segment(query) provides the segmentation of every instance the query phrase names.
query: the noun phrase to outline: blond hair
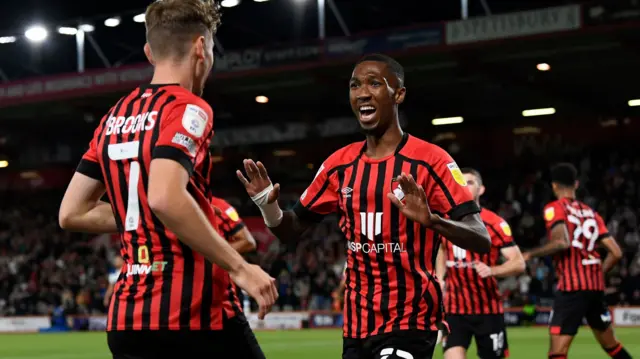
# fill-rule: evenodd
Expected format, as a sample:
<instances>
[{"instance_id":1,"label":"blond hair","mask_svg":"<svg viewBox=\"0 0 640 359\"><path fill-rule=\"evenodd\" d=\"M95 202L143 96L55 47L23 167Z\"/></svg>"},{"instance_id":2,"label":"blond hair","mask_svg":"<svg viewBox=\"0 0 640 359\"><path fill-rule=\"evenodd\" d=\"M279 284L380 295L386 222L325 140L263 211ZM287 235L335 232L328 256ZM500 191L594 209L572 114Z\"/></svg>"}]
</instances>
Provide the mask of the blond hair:
<instances>
[{"instance_id":1,"label":"blond hair","mask_svg":"<svg viewBox=\"0 0 640 359\"><path fill-rule=\"evenodd\" d=\"M193 40L198 36L215 36L217 29L220 24L221 15L219 5L213 0L158 0L147 7L145 16L146 38L155 59L171 57L181 58L185 56Z\"/></svg>"}]
</instances>

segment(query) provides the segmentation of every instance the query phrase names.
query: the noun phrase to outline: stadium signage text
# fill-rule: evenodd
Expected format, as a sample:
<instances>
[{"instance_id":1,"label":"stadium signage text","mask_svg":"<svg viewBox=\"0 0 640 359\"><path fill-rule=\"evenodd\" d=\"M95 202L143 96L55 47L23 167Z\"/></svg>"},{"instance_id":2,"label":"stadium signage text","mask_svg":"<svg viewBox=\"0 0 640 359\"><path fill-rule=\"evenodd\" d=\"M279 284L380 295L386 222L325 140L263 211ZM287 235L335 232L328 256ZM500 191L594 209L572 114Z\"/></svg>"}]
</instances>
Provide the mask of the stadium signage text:
<instances>
[{"instance_id":1,"label":"stadium signage text","mask_svg":"<svg viewBox=\"0 0 640 359\"><path fill-rule=\"evenodd\" d=\"M557 7L536 10L513 13L463 20L447 22L446 27L446 44L458 44L523 36L579 29L581 25L581 8L578 4L569 6Z\"/></svg>"}]
</instances>

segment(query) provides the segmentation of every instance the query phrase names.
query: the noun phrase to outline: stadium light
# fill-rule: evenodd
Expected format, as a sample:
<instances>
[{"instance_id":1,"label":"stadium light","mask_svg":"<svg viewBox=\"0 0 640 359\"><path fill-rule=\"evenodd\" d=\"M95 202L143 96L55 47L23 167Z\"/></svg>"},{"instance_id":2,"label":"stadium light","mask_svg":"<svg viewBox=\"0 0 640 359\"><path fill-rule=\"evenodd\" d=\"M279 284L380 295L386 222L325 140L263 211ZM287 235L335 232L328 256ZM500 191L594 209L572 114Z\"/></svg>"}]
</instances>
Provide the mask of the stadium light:
<instances>
[{"instance_id":1,"label":"stadium light","mask_svg":"<svg viewBox=\"0 0 640 359\"><path fill-rule=\"evenodd\" d=\"M104 25L108 27L116 27L120 24L121 20L119 17L111 17L113 18L109 18L104 21Z\"/></svg>"},{"instance_id":2,"label":"stadium light","mask_svg":"<svg viewBox=\"0 0 640 359\"><path fill-rule=\"evenodd\" d=\"M555 108L541 108L539 109L534 109L524 110L521 114L525 117L531 117L536 116L551 115L556 113L556 112Z\"/></svg>"},{"instance_id":3,"label":"stadium light","mask_svg":"<svg viewBox=\"0 0 640 359\"><path fill-rule=\"evenodd\" d=\"M3 36L5 37L0 37L0 44L4 44L13 43L17 41L17 38L14 36Z\"/></svg>"},{"instance_id":4,"label":"stadium light","mask_svg":"<svg viewBox=\"0 0 640 359\"><path fill-rule=\"evenodd\" d=\"M640 99L633 99L628 101L628 105L631 107L635 107L640 106Z\"/></svg>"},{"instance_id":5,"label":"stadium light","mask_svg":"<svg viewBox=\"0 0 640 359\"><path fill-rule=\"evenodd\" d=\"M256 102L261 104L265 104L269 102L269 98L265 96L261 95L260 96L256 96L255 100Z\"/></svg>"},{"instance_id":6,"label":"stadium light","mask_svg":"<svg viewBox=\"0 0 640 359\"><path fill-rule=\"evenodd\" d=\"M536 66L539 71L549 71L550 69L550 65L547 63L540 63Z\"/></svg>"},{"instance_id":7,"label":"stadium light","mask_svg":"<svg viewBox=\"0 0 640 359\"><path fill-rule=\"evenodd\" d=\"M133 20L134 22L141 23L145 22L145 15L144 13L133 16Z\"/></svg>"},{"instance_id":8,"label":"stadium light","mask_svg":"<svg viewBox=\"0 0 640 359\"><path fill-rule=\"evenodd\" d=\"M290 150L285 149L281 150L274 150L273 152L273 156L280 157L286 157L295 156L296 152L294 150Z\"/></svg>"},{"instance_id":9,"label":"stadium light","mask_svg":"<svg viewBox=\"0 0 640 359\"><path fill-rule=\"evenodd\" d=\"M224 0L219 4L223 7L227 7L228 8L233 7L239 5L240 1L241 0Z\"/></svg>"},{"instance_id":10,"label":"stadium light","mask_svg":"<svg viewBox=\"0 0 640 359\"><path fill-rule=\"evenodd\" d=\"M0 168L4 168L8 167L9 163L8 161L4 160L0 160Z\"/></svg>"},{"instance_id":11,"label":"stadium light","mask_svg":"<svg viewBox=\"0 0 640 359\"><path fill-rule=\"evenodd\" d=\"M254 0L254 2L266 2L270 0L268 0Z\"/></svg>"},{"instance_id":12,"label":"stadium light","mask_svg":"<svg viewBox=\"0 0 640 359\"><path fill-rule=\"evenodd\" d=\"M436 118L432 120L432 124L438 126L436 125L441 125L458 124L463 122L463 117L458 116L456 117L440 118Z\"/></svg>"},{"instance_id":13,"label":"stadium light","mask_svg":"<svg viewBox=\"0 0 640 359\"><path fill-rule=\"evenodd\" d=\"M44 27L39 25L36 25L29 28L25 31L25 37L32 42L37 43L43 42L47 37L48 36L48 32Z\"/></svg>"},{"instance_id":14,"label":"stadium light","mask_svg":"<svg viewBox=\"0 0 640 359\"><path fill-rule=\"evenodd\" d=\"M66 35L76 35L78 31L76 28L70 27L59 27L58 30L57 30L59 34Z\"/></svg>"},{"instance_id":15,"label":"stadium light","mask_svg":"<svg viewBox=\"0 0 640 359\"><path fill-rule=\"evenodd\" d=\"M95 27L93 25L89 24L81 24L79 27L79 29L85 32L91 32L95 30Z\"/></svg>"}]
</instances>

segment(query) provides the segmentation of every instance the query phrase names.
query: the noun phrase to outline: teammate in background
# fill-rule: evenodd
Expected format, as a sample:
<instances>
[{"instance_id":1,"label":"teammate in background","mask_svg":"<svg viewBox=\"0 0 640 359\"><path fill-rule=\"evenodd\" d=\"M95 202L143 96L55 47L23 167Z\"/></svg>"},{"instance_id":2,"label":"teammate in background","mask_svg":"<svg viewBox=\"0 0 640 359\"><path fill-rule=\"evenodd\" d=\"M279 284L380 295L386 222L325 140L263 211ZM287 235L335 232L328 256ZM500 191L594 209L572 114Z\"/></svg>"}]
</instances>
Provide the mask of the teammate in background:
<instances>
[{"instance_id":1,"label":"teammate in background","mask_svg":"<svg viewBox=\"0 0 640 359\"><path fill-rule=\"evenodd\" d=\"M226 299L223 304L226 319L225 326L225 332L234 336L245 336L245 341L244 345L237 346L233 352L235 357L239 358L254 359L264 359L265 357L251 328L244 314L240 300L238 289L234 283L230 281L225 296ZM219 233L225 238L238 253L242 254L256 250L256 242L252 235L238 214L234 207L223 199L218 197L213 197L211 202L218 219L217 225Z\"/></svg>"},{"instance_id":2,"label":"teammate in background","mask_svg":"<svg viewBox=\"0 0 640 359\"><path fill-rule=\"evenodd\" d=\"M208 149L213 131L213 114L210 107L200 96L213 64L213 38L220 20L219 8L213 1L193 0L164 0L151 3L146 12L147 43L143 50L155 68L151 84L140 86L124 97L103 117L74 175L62 201L59 216L60 225L67 230L94 232L120 232L121 253L127 270L116 284L108 315L108 343L114 358L171 358L191 356L230 356L231 347L244 344L245 337L231 338L222 331L224 322L223 303L230 275L234 282L257 299L260 306L260 316L264 316L278 296L274 280L257 266L249 265L214 229L216 218L210 203L209 176L211 161ZM99 201L106 191L112 206Z\"/></svg>"},{"instance_id":3,"label":"teammate in background","mask_svg":"<svg viewBox=\"0 0 640 359\"><path fill-rule=\"evenodd\" d=\"M552 254L558 280L558 292L555 298L550 323L550 339L549 358L564 359L584 317L599 343L609 356L616 359L628 359L632 357L616 339L611 324L611 315L605 302L604 287L604 276L623 255L614 238L610 235L601 216L585 204L576 199L576 191L579 185L577 178L577 170L572 164L563 163L551 168L551 184L557 200L545 205L544 216L549 240L545 245L524 254L525 260ZM609 253L602 264L596 244L604 246Z\"/></svg>"},{"instance_id":4,"label":"teammate in background","mask_svg":"<svg viewBox=\"0 0 640 359\"><path fill-rule=\"evenodd\" d=\"M122 271L123 263L122 257L118 255L113 260L113 264L114 268L112 272L108 276L108 286L104 296L103 303L107 309L113 293L113 289Z\"/></svg>"},{"instance_id":5,"label":"teammate in background","mask_svg":"<svg viewBox=\"0 0 640 359\"><path fill-rule=\"evenodd\" d=\"M292 211L282 211L278 205L279 185L273 185L264 166L251 160L243 161L248 180L240 170L236 173L254 202L259 206L268 227L280 240L294 240L329 213L338 212L340 230L348 240L344 324L343 359L373 358L432 358L439 327L444 318L441 290L434 276L435 259L442 235L462 248L485 253L490 249L490 238L479 216L479 209L467 188L462 173L452 158L441 148L403 132L399 124L398 107L405 99L404 71L401 65L386 55L367 55L356 64L349 83L351 107L367 140L351 144L335 152L321 165L312 183L302 195Z\"/></svg>"},{"instance_id":6,"label":"teammate in background","mask_svg":"<svg viewBox=\"0 0 640 359\"><path fill-rule=\"evenodd\" d=\"M442 284L446 279L445 306L450 333L443 342L444 355L445 359L464 359L473 337L475 337L478 357L484 359L501 359L509 356L503 306L496 278L518 275L525 271L525 262L519 249L513 240L511 230L507 222L492 211L482 207L480 215L491 237L491 251L487 254L471 253L451 243L445 239L439 251L437 273ZM480 205L480 197L486 192L480 173L472 168L463 168L462 172L476 203ZM501 257L505 259L504 263L498 264Z\"/></svg>"}]
</instances>

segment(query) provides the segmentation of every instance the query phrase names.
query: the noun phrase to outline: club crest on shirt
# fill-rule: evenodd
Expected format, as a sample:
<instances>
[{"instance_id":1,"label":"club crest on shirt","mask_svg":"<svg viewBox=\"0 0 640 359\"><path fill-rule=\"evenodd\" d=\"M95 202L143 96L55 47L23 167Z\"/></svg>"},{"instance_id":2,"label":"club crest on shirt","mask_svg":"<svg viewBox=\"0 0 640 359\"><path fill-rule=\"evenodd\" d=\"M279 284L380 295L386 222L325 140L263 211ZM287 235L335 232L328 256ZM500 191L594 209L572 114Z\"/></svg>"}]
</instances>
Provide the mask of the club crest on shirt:
<instances>
[{"instance_id":1,"label":"club crest on shirt","mask_svg":"<svg viewBox=\"0 0 640 359\"><path fill-rule=\"evenodd\" d=\"M545 210L544 215L546 221L550 221L554 219L555 215L555 212L554 207L550 207Z\"/></svg>"},{"instance_id":2,"label":"club crest on shirt","mask_svg":"<svg viewBox=\"0 0 640 359\"><path fill-rule=\"evenodd\" d=\"M467 186L467 184L462 172L458 166L456 162L452 162L448 164L447 165L447 169L448 168L456 183L457 183L462 186Z\"/></svg>"},{"instance_id":3,"label":"club crest on shirt","mask_svg":"<svg viewBox=\"0 0 640 359\"><path fill-rule=\"evenodd\" d=\"M396 179L393 179L391 183L391 190L394 195L398 200L402 201L405 197L405 195L399 183Z\"/></svg>"},{"instance_id":4,"label":"club crest on shirt","mask_svg":"<svg viewBox=\"0 0 640 359\"><path fill-rule=\"evenodd\" d=\"M225 213L232 221L236 222L239 220L239 216L236 210L232 207L229 207L225 212Z\"/></svg>"}]
</instances>

